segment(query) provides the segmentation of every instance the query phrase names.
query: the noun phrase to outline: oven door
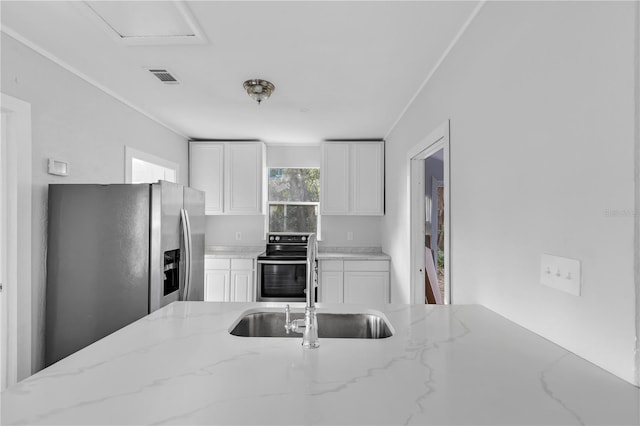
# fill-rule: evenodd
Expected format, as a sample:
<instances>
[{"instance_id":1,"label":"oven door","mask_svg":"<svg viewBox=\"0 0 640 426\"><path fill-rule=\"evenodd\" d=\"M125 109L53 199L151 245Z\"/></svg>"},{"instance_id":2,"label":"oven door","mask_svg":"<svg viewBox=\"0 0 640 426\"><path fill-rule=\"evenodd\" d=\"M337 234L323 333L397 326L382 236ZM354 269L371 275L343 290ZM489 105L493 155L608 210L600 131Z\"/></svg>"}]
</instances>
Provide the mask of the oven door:
<instances>
[{"instance_id":1,"label":"oven door","mask_svg":"<svg viewBox=\"0 0 640 426\"><path fill-rule=\"evenodd\" d=\"M306 260L271 260L266 259L257 261L258 269L258 288L257 301L306 302L305 288L306 290Z\"/></svg>"}]
</instances>

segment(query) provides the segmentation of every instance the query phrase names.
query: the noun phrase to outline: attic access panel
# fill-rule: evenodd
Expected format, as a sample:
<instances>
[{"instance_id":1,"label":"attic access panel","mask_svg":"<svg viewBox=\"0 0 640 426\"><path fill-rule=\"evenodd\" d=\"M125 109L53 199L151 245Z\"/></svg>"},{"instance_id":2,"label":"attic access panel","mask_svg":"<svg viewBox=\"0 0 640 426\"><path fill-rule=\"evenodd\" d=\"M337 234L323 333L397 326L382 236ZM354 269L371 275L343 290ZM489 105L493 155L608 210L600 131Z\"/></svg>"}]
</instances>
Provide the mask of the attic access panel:
<instances>
[{"instance_id":1,"label":"attic access panel","mask_svg":"<svg viewBox=\"0 0 640 426\"><path fill-rule=\"evenodd\" d=\"M204 35L195 19L185 3L176 1L87 1L76 3L86 16L90 18L111 36L115 40L124 44L139 45L187 44L198 44L206 42Z\"/></svg>"}]
</instances>

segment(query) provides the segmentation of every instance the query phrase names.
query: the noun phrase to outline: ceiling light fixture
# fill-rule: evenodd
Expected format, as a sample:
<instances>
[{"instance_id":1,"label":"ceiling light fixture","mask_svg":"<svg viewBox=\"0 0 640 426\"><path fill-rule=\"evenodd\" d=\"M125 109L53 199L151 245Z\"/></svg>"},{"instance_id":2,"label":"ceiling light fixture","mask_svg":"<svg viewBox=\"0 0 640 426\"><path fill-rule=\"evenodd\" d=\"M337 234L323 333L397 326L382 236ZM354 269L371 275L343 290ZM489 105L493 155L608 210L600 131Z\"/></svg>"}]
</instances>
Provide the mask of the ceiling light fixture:
<instances>
[{"instance_id":1,"label":"ceiling light fixture","mask_svg":"<svg viewBox=\"0 0 640 426\"><path fill-rule=\"evenodd\" d=\"M243 86L249 96L258 102L259 104L263 101L269 98L275 87L271 82L265 80L257 79L252 79L244 82Z\"/></svg>"}]
</instances>

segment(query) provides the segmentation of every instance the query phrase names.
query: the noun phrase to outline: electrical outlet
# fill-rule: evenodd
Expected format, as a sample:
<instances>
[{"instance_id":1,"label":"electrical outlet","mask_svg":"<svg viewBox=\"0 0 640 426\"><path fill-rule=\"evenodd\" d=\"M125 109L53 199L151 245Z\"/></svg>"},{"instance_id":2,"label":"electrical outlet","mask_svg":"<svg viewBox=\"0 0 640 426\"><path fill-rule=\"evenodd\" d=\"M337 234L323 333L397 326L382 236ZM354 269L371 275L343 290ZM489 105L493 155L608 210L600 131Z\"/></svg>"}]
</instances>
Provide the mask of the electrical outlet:
<instances>
[{"instance_id":1,"label":"electrical outlet","mask_svg":"<svg viewBox=\"0 0 640 426\"><path fill-rule=\"evenodd\" d=\"M235 234L235 239L236 241L240 241L242 238L241 232L239 231L238 230Z\"/></svg>"},{"instance_id":2,"label":"electrical outlet","mask_svg":"<svg viewBox=\"0 0 640 426\"><path fill-rule=\"evenodd\" d=\"M352 241L353 239L353 233L352 231L348 231L347 234L347 239L348 241Z\"/></svg>"},{"instance_id":3,"label":"electrical outlet","mask_svg":"<svg viewBox=\"0 0 640 426\"><path fill-rule=\"evenodd\" d=\"M550 255L544 254L541 256L540 269L540 284L566 292L580 297L581 287L581 265L579 260Z\"/></svg>"}]
</instances>

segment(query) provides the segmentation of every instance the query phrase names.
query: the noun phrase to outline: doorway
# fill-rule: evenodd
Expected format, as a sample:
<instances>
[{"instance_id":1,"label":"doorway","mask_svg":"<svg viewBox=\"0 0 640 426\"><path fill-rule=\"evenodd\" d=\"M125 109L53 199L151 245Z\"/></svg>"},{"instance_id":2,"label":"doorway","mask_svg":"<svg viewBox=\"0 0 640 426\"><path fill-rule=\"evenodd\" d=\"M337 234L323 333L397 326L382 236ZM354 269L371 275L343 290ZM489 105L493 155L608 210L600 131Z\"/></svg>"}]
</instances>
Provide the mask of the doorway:
<instances>
[{"instance_id":1,"label":"doorway","mask_svg":"<svg viewBox=\"0 0 640 426\"><path fill-rule=\"evenodd\" d=\"M411 247L411 286L412 304L451 304L450 261L450 212L449 195L450 191L449 178L449 121L446 121L413 148L409 153L411 217L410 221Z\"/></svg>"},{"instance_id":2,"label":"doorway","mask_svg":"<svg viewBox=\"0 0 640 426\"><path fill-rule=\"evenodd\" d=\"M426 303L433 304L442 304L445 299L444 282L444 241L445 237L444 222L444 149L440 149L424 159L425 175L425 192L424 196L425 206L425 256L425 291Z\"/></svg>"}]
</instances>

